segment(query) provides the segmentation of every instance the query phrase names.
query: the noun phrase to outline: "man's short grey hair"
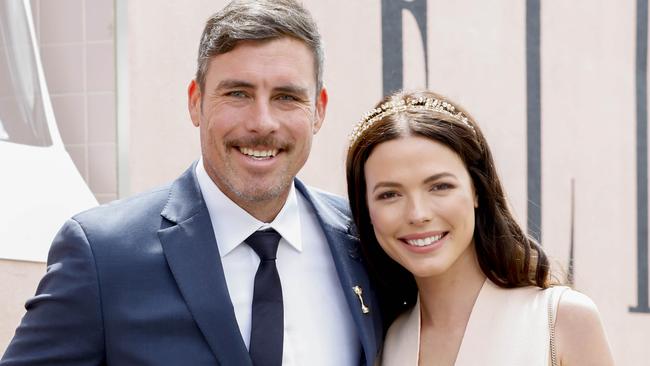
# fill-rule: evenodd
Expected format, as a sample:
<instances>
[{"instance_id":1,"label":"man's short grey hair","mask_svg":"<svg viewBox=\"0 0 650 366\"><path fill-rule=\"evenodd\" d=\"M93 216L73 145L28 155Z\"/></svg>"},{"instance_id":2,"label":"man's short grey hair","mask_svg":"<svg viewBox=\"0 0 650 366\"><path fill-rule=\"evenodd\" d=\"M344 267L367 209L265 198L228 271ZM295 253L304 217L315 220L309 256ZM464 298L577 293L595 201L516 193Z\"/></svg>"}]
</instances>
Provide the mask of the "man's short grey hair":
<instances>
[{"instance_id":1,"label":"man's short grey hair","mask_svg":"<svg viewBox=\"0 0 650 366\"><path fill-rule=\"evenodd\" d=\"M301 41L310 49L313 55L317 92L322 89L323 59L323 48L317 26L310 13L298 2L294 0L234 0L224 8L209 18L203 32L199 48L196 80L203 92L205 85L205 79L211 58L217 55L226 53L234 49L239 42L250 40L264 41L284 37L291 37Z\"/></svg>"}]
</instances>

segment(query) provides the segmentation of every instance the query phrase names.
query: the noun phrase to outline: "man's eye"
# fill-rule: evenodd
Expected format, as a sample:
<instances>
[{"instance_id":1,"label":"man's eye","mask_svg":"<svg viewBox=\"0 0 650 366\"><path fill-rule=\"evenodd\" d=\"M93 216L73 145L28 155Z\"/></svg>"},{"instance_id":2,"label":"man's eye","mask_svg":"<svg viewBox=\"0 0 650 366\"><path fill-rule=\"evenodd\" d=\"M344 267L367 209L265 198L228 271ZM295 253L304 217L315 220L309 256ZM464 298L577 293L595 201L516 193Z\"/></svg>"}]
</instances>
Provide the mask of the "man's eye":
<instances>
[{"instance_id":1,"label":"man's eye","mask_svg":"<svg viewBox=\"0 0 650 366\"><path fill-rule=\"evenodd\" d=\"M231 91L226 94L229 96L238 98L242 98L246 97L246 93L242 91Z\"/></svg>"},{"instance_id":2,"label":"man's eye","mask_svg":"<svg viewBox=\"0 0 650 366\"><path fill-rule=\"evenodd\" d=\"M299 99L295 97L295 96L283 94L284 95L280 95L276 98L279 100L286 101L296 101Z\"/></svg>"}]
</instances>

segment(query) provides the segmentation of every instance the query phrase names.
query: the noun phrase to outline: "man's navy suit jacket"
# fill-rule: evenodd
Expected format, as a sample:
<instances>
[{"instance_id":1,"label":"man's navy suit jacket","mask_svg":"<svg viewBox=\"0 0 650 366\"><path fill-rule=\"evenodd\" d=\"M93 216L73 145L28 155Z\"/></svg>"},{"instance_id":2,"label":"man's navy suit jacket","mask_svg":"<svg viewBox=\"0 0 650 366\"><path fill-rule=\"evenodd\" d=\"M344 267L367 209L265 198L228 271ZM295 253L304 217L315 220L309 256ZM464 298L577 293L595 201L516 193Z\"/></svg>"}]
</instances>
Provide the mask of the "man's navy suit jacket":
<instances>
[{"instance_id":1,"label":"man's navy suit jacket","mask_svg":"<svg viewBox=\"0 0 650 366\"><path fill-rule=\"evenodd\" d=\"M194 173L194 165L169 186L125 200L102 206L77 215L67 222L56 236L49 254L47 272L39 284L36 295L25 303L27 312L5 354L0 365L119 365L252 365L238 327L228 292L210 218ZM362 365L373 365L381 340L381 324L377 302L372 293L370 283L359 256L358 240L352 233L348 206L341 198L309 189L296 179L297 190L311 203L328 241L339 278L362 345ZM362 287L365 304L370 307L370 313L362 314L359 298L352 291L353 286Z\"/></svg>"}]
</instances>

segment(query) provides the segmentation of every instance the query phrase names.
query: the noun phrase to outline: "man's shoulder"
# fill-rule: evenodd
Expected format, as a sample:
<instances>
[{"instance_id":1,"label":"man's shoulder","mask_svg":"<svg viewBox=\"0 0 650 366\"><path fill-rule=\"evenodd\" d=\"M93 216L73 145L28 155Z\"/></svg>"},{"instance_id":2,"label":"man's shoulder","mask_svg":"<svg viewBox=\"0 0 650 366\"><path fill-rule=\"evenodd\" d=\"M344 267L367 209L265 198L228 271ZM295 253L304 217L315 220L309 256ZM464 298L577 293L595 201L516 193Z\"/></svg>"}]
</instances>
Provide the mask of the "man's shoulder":
<instances>
[{"instance_id":1,"label":"man's shoulder","mask_svg":"<svg viewBox=\"0 0 650 366\"><path fill-rule=\"evenodd\" d=\"M111 227L140 221L145 218L158 218L166 203L169 195L171 183L130 197L118 200L92 208L73 216L73 219L78 222L83 226L100 224L105 227Z\"/></svg>"},{"instance_id":2,"label":"man's shoulder","mask_svg":"<svg viewBox=\"0 0 650 366\"><path fill-rule=\"evenodd\" d=\"M300 189L302 193L307 195L307 199L310 200L312 205L320 217L322 221L346 231L352 235L357 237L353 222L351 212L347 199L338 195L317 188L302 186Z\"/></svg>"},{"instance_id":3,"label":"man's shoulder","mask_svg":"<svg viewBox=\"0 0 650 366\"><path fill-rule=\"evenodd\" d=\"M348 200L342 196L320 189L309 186L305 186L309 193L324 204L337 211L343 216L347 217L351 216Z\"/></svg>"}]
</instances>

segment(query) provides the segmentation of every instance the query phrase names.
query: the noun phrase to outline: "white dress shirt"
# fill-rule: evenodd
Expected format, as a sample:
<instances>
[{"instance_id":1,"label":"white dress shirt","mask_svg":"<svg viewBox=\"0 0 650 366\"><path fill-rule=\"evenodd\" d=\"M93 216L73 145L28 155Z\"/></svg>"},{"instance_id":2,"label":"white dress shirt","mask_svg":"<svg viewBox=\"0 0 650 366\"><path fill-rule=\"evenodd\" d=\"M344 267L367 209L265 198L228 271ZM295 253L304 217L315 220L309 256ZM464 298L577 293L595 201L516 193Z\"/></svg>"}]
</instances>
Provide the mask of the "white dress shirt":
<instances>
[{"instance_id":1,"label":"white dress shirt","mask_svg":"<svg viewBox=\"0 0 650 366\"><path fill-rule=\"evenodd\" d=\"M281 281L283 295L284 319L283 365L359 365L361 347L358 335L341 287L328 244L317 218L307 201L292 185L287 201L275 219L269 223L263 223L252 216L224 195L206 173L202 159L196 164L196 176L209 213L218 246L229 294L234 307L235 314L244 343L249 347L251 327L251 310L255 276L260 260L256 253L243 241L259 228L273 227L282 237L279 244L276 263Z\"/></svg>"}]
</instances>

